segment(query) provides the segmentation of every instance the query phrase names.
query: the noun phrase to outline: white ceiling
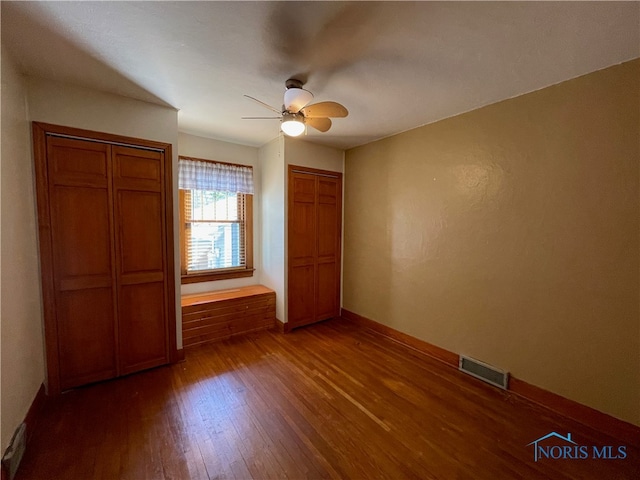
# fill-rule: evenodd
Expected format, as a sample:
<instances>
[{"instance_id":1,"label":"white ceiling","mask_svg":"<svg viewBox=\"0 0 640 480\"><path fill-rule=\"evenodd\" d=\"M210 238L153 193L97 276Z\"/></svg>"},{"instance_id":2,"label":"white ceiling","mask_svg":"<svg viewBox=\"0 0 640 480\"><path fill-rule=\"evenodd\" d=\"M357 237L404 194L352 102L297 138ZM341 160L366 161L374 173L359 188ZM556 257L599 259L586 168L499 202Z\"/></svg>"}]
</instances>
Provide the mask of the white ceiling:
<instances>
[{"instance_id":1,"label":"white ceiling","mask_svg":"<svg viewBox=\"0 0 640 480\"><path fill-rule=\"evenodd\" d=\"M351 112L347 118L335 120L332 129L324 134L309 130L309 140L346 149L626 61L640 56L640 3L634 2L143 2L2 2L2 42L24 73L80 85L178 108L181 131L259 147L279 134L277 120L240 120L242 116L270 116L269 111L243 97L245 93L280 108L286 79L293 76L307 81L305 87L315 93L315 101L333 100L344 104Z\"/></svg>"}]
</instances>

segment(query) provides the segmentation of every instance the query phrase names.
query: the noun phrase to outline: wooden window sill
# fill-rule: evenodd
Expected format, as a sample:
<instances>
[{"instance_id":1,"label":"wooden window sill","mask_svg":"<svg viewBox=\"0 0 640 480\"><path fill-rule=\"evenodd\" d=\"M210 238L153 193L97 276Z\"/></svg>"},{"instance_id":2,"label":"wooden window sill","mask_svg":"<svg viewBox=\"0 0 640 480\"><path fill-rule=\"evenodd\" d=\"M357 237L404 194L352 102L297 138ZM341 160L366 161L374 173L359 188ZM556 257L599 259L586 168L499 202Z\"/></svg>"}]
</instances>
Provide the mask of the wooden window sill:
<instances>
[{"instance_id":1,"label":"wooden window sill","mask_svg":"<svg viewBox=\"0 0 640 480\"><path fill-rule=\"evenodd\" d=\"M187 284L220 280L249 277L253 276L255 269L250 268L250 269L222 271L218 272L207 272L185 275L181 275L181 284Z\"/></svg>"}]
</instances>

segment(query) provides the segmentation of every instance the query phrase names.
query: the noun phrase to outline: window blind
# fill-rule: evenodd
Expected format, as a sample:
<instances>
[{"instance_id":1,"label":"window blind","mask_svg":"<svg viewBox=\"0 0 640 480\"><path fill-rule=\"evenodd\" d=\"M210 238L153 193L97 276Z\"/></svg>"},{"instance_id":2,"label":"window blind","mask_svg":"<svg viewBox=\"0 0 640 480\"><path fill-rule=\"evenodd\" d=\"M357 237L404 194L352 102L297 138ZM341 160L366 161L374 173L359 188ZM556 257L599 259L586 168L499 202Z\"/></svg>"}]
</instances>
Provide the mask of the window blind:
<instances>
[{"instance_id":1,"label":"window blind","mask_svg":"<svg viewBox=\"0 0 640 480\"><path fill-rule=\"evenodd\" d=\"M186 274L209 270L237 268L242 268L246 266L245 236L246 198L244 194L233 192L226 192L206 190L185 190L184 195L186 268Z\"/></svg>"}]
</instances>

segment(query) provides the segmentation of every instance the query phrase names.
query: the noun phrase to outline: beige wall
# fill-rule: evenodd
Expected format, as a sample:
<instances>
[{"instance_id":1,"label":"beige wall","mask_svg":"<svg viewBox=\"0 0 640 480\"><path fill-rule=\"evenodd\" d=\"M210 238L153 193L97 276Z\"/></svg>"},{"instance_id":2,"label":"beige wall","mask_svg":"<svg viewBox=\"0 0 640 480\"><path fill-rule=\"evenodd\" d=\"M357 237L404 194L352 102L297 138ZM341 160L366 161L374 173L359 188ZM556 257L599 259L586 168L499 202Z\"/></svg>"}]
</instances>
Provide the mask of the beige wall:
<instances>
[{"instance_id":1,"label":"beige wall","mask_svg":"<svg viewBox=\"0 0 640 480\"><path fill-rule=\"evenodd\" d=\"M0 451L4 452L14 431L23 420L44 378L44 360L39 263L37 252L37 238L33 164L24 79L17 72L6 51L2 47L1 58L2 86L1 91L1 185L1 275L0 316L1 334L0 445Z\"/></svg>"},{"instance_id":2,"label":"beige wall","mask_svg":"<svg viewBox=\"0 0 640 480\"><path fill-rule=\"evenodd\" d=\"M132 137L169 143L173 144L174 154L177 158L177 140L178 136L177 111L173 109L117 95L35 77L27 77L29 102L30 120L45 122Z\"/></svg>"},{"instance_id":3,"label":"beige wall","mask_svg":"<svg viewBox=\"0 0 640 480\"><path fill-rule=\"evenodd\" d=\"M340 149L312 143L300 138L285 137L285 158L287 165L291 164L313 168L322 169L337 172L344 172L344 151Z\"/></svg>"},{"instance_id":4,"label":"beige wall","mask_svg":"<svg viewBox=\"0 0 640 480\"><path fill-rule=\"evenodd\" d=\"M253 276L244 278L187 284L182 286L181 290L183 294L196 293L215 290L220 290L256 284L260 284L261 266L261 256L262 252L260 247L261 229L261 189L260 170L258 162L258 148L249 146L241 145L179 132L178 141L178 149L180 155L252 166L254 171L254 187L255 191L253 204L254 262L255 271Z\"/></svg>"},{"instance_id":5,"label":"beige wall","mask_svg":"<svg viewBox=\"0 0 640 480\"><path fill-rule=\"evenodd\" d=\"M177 110L112 94L38 78L27 77L29 110L30 120L156 141L164 142L172 144L173 160L173 191L177 192L177 172L178 142ZM180 277L176 275L175 285L176 291L177 337L178 348L182 346L180 291ZM179 237L178 229L174 227L174 256L176 272L180 272ZM178 219L178 198L177 193L174 196L174 219Z\"/></svg>"},{"instance_id":6,"label":"beige wall","mask_svg":"<svg viewBox=\"0 0 640 480\"><path fill-rule=\"evenodd\" d=\"M281 322L286 322L285 239L285 184L284 138L280 136L261 147L259 151L259 162L261 174L261 186L262 196L261 203L262 233L260 243L262 262L261 282L276 292L276 316Z\"/></svg>"},{"instance_id":7,"label":"beige wall","mask_svg":"<svg viewBox=\"0 0 640 480\"><path fill-rule=\"evenodd\" d=\"M640 426L639 205L640 61L636 60L354 149L346 152L344 287L344 308L449 350L471 356L510 371L516 377Z\"/></svg>"}]
</instances>

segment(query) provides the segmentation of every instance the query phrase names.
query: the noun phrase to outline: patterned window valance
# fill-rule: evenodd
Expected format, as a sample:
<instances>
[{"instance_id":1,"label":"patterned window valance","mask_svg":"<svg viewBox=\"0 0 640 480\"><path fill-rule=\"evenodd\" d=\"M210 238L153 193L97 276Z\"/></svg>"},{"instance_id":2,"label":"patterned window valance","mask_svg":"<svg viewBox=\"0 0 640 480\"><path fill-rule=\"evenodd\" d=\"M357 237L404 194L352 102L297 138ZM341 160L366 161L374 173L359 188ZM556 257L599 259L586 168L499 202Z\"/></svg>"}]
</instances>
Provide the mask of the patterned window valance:
<instances>
[{"instance_id":1,"label":"patterned window valance","mask_svg":"<svg viewBox=\"0 0 640 480\"><path fill-rule=\"evenodd\" d=\"M250 194L254 194L253 177L253 167L193 159L179 158L179 189L209 190Z\"/></svg>"}]
</instances>

